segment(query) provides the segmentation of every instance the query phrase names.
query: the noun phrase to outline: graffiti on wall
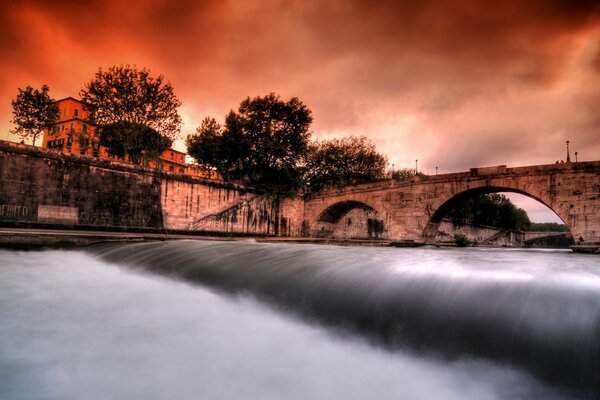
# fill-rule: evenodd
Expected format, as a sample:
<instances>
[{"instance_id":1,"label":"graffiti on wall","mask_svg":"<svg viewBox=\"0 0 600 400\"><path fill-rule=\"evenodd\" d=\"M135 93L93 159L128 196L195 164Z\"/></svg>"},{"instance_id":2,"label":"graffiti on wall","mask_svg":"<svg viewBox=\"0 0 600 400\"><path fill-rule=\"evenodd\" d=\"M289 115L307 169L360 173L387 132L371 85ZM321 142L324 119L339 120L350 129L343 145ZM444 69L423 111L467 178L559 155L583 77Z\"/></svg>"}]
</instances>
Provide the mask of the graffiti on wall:
<instances>
[{"instance_id":1,"label":"graffiti on wall","mask_svg":"<svg viewBox=\"0 0 600 400\"><path fill-rule=\"evenodd\" d=\"M13 219L18 220L25 219L29 219L31 214L31 210L29 206L5 204L0 204L0 218L5 219Z\"/></svg>"}]
</instances>

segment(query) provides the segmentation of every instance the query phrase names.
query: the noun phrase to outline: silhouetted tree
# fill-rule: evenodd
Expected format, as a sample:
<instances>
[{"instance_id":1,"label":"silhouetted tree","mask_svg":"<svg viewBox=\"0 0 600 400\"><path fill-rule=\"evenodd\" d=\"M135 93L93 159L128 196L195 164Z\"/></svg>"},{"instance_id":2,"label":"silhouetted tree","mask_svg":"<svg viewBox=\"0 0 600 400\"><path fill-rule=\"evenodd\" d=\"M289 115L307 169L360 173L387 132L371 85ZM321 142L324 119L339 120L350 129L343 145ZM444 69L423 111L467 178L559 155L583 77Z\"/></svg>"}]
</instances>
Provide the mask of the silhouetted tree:
<instances>
[{"instance_id":1,"label":"silhouetted tree","mask_svg":"<svg viewBox=\"0 0 600 400\"><path fill-rule=\"evenodd\" d=\"M90 120L97 125L99 131L101 143L110 143L115 152L119 147L118 141L126 139L125 134L134 136L122 145L130 149L135 153L140 147L144 158L150 158L164 151L166 142L170 145L178 136L182 120L177 110L181 103L174 94L172 86L160 75L156 78L151 77L149 71L145 69L139 70L134 66L124 65L110 67L107 71L99 70L92 81L86 84L79 94L90 112ZM115 128L125 128L124 132L116 133ZM144 143L140 140L143 138L153 138ZM140 163L142 156L131 161ZM155 134L162 136L162 140L155 139ZM111 137L102 137L109 133Z\"/></svg>"},{"instance_id":2,"label":"silhouetted tree","mask_svg":"<svg viewBox=\"0 0 600 400\"><path fill-rule=\"evenodd\" d=\"M241 179L245 182L276 194L285 194L297 190L301 183L301 166L307 153L310 136L309 127L312 121L311 111L298 99L294 97L286 102L276 95L272 93L264 97L247 98L242 101L237 112L232 110L226 117L224 127L211 118L205 119L195 133L187 138L186 143L189 154L204 168L215 168L226 180Z\"/></svg>"},{"instance_id":3,"label":"silhouetted tree","mask_svg":"<svg viewBox=\"0 0 600 400\"><path fill-rule=\"evenodd\" d=\"M408 179L418 175L420 176L424 174L420 173L416 173L414 168L404 168L396 170L390 172L389 174L389 178L399 180Z\"/></svg>"},{"instance_id":4,"label":"silhouetted tree","mask_svg":"<svg viewBox=\"0 0 600 400\"><path fill-rule=\"evenodd\" d=\"M196 129L196 133L189 135L186 139L187 152L196 162L202 169L208 172L215 170L223 177L228 180L231 178L231 174L237 166L240 159L240 145L234 141L227 143L231 135L213 118L207 117L202 121L200 126Z\"/></svg>"},{"instance_id":5,"label":"silhouetted tree","mask_svg":"<svg viewBox=\"0 0 600 400\"><path fill-rule=\"evenodd\" d=\"M492 193L471 198L449 213L448 217L452 220L453 223L459 225L468 223L478 225L490 226L502 229L511 230L527 230L532 223L524 210L516 207L506 196L498 193Z\"/></svg>"},{"instance_id":6,"label":"silhouetted tree","mask_svg":"<svg viewBox=\"0 0 600 400\"><path fill-rule=\"evenodd\" d=\"M12 101L13 113L13 118L12 122L16 127L10 132L18 135L24 139L32 139L34 147L37 137L43 133L44 129L52 127L59 120L59 108L54 99L49 96L49 87L42 84L41 91L28 86L24 90L19 87L16 99Z\"/></svg>"},{"instance_id":7,"label":"silhouetted tree","mask_svg":"<svg viewBox=\"0 0 600 400\"><path fill-rule=\"evenodd\" d=\"M313 143L310 148L306 163L305 183L311 191L317 191L327 187L337 187L376 181L388 178L385 170L387 163L387 158L382 154L377 152L374 144L364 137L352 136L340 139L327 140Z\"/></svg>"},{"instance_id":8,"label":"silhouetted tree","mask_svg":"<svg viewBox=\"0 0 600 400\"><path fill-rule=\"evenodd\" d=\"M569 228L565 225L554 222L538 223L534 223L532 222L528 230L533 231L559 232L568 232Z\"/></svg>"},{"instance_id":9,"label":"silhouetted tree","mask_svg":"<svg viewBox=\"0 0 600 400\"><path fill-rule=\"evenodd\" d=\"M100 126L100 138L99 143L107 148L108 153L121 158L127 155L130 161L136 164L141 164L142 158L151 159L158 158L163 151L172 145L171 139L160 134L155 130L145 125L141 124L123 121Z\"/></svg>"}]
</instances>

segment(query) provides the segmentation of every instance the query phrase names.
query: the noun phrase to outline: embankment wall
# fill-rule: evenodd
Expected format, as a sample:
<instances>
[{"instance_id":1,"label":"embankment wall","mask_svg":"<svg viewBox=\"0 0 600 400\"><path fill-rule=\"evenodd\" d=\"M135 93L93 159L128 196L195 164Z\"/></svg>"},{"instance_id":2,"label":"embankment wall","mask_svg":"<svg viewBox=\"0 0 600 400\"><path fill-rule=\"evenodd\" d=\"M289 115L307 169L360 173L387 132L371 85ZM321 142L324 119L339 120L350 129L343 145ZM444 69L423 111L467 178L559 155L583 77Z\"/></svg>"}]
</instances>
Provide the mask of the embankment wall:
<instances>
[{"instance_id":1,"label":"embankment wall","mask_svg":"<svg viewBox=\"0 0 600 400\"><path fill-rule=\"evenodd\" d=\"M301 234L302 200L289 199L279 202L238 185L151 170L127 164L111 162L87 157L64 154L9 142L0 142L0 223L44 224L108 229L113 228L125 228L171 230L185 230L210 233L297 236Z\"/></svg>"}]
</instances>

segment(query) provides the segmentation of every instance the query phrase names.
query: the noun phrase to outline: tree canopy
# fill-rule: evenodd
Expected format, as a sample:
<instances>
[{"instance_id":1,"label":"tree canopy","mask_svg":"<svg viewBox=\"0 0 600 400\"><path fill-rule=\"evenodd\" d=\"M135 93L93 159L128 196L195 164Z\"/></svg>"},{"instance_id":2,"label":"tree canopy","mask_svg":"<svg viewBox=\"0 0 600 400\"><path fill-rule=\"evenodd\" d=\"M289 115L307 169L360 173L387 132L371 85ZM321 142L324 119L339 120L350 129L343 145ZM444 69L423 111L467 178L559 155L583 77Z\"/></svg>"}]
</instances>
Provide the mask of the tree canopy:
<instances>
[{"instance_id":1,"label":"tree canopy","mask_svg":"<svg viewBox=\"0 0 600 400\"><path fill-rule=\"evenodd\" d=\"M16 134L25 139L32 139L34 147L38 136L42 134L45 128L49 128L57 122L59 118L59 108L54 99L49 96L49 87L43 84L40 90L28 86L24 89L19 88L16 99L12 101L13 113L13 118L12 123L15 124L15 128L11 130L11 133Z\"/></svg>"},{"instance_id":2,"label":"tree canopy","mask_svg":"<svg viewBox=\"0 0 600 400\"><path fill-rule=\"evenodd\" d=\"M327 187L336 187L376 181L387 178L386 172L387 158L382 154L377 152L374 144L365 137L350 136L340 139L327 140L313 143L307 157L305 178L307 187L312 191L317 191Z\"/></svg>"},{"instance_id":3,"label":"tree canopy","mask_svg":"<svg viewBox=\"0 0 600 400\"><path fill-rule=\"evenodd\" d=\"M136 66L122 65L110 67L106 72L100 69L92 80L81 90L80 95L90 113L90 120L97 125L101 143L109 144L109 151L117 154L121 145L125 147L127 154L139 154L149 158L161 153L178 137L182 121L177 108L182 104L175 95L171 84L164 81L163 75L153 78L147 69L137 70ZM124 129L122 133L115 132L116 127ZM156 133L164 139L159 140L155 137ZM133 162L139 162L142 158L134 158Z\"/></svg>"},{"instance_id":4,"label":"tree canopy","mask_svg":"<svg viewBox=\"0 0 600 400\"><path fill-rule=\"evenodd\" d=\"M452 220L453 223L459 225L468 223L471 224L489 226L509 230L526 230L530 227L531 222L526 212L522 209L517 207L504 195L497 193L483 195L474 197L467 200L458 207L449 213L448 217Z\"/></svg>"},{"instance_id":5,"label":"tree canopy","mask_svg":"<svg viewBox=\"0 0 600 400\"><path fill-rule=\"evenodd\" d=\"M207 172L215 170L223 177L228 178L228 173L232 168L231 160L238 157L231 157L227 152L235 150L229 148L230 146L226 145L223 135L223 128L214 118L206 117L197 129L195 134L189 135L186 139L186 145L188 154L194 158L199 166Z\"/></svg>"},{"instance_id":6,"label":"tree canopy","mask_svg":"<svg viewBox=\"0 0 600 400\"><path fill-rule=\"evenodd\" d=\"M189 136L186 141L188 152L200 165L209 168L214 168L227 180L237 179L241 178L244 182L276 193L295 191L301 183L301 173L300 168L306 155L311 134L309 128L312 121L312 112L297 98L293 97L288 101L284 101L277 95L272 93L263 97L247 98L241 102L237 112L232 110L226 117L224 127L211 118L205 119L195 133Z\"/></svg>"},{"instance_id":7,"label":"tree canopy","mask_svg":"<svg viewBox=\"0 0 600 400\"><path fill-rule=\"evenodd\" d=\"M416 176L423 176L423 174L419 172L416 172L415 169L411 168L403 168L395 170L394 170L389 173L389 177L392 179L399 180L409 179Z\"/></svg>"},{"instance_id":8,"label":"tree canopy","mask_svg":"<svg viewBox=\"0 0 600 400\"><path fill-rule=\"evenodd\" d=\"M121 158L127 155L130 161L137 164L141 163L142 158L153 159L158 158L163 151L172 145L172 141L167 137L161 135L155 130L145 125L123 121L105 125L101 127L99 144L107 148L108 153Z\"/></svg>"}]
</instances>

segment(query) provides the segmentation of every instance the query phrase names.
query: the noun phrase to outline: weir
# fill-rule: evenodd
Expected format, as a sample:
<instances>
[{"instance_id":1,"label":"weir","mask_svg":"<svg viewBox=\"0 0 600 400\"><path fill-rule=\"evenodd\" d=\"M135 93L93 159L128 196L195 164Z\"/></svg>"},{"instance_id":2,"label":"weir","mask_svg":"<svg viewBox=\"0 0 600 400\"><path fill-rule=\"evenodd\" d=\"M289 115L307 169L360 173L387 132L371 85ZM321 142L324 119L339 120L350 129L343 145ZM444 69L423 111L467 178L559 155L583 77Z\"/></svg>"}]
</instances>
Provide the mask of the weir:
<instances>
[{"instance_id":1,"label":"weir","mask_svg":"<svg viewBox=\"0 0 600 400\"><path fill-rule=\"evenodd\" d=\"M437 354L443 358L482 357L524 368L552 383L600 393L600 275L573 266L572 255L561 253L513 253L503 258L500 251L470 251L468 260L457 250L438 251L415 249L409 250L323 247L263 244L248 242L212 242L180 241L129 245L99 245L89 250L106 260L130 267L134 267L208 286L230 294L253 296L283 310L289 310L311 321L344 331L359 334L376 344L392 349L410 349L414 351Z\"/></svg>"}]
</instances>

